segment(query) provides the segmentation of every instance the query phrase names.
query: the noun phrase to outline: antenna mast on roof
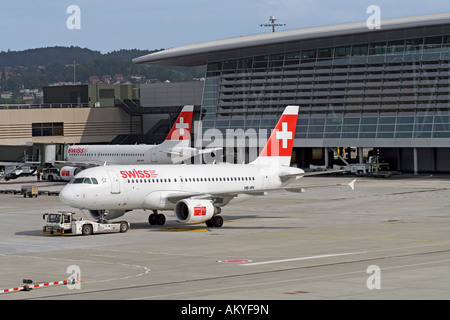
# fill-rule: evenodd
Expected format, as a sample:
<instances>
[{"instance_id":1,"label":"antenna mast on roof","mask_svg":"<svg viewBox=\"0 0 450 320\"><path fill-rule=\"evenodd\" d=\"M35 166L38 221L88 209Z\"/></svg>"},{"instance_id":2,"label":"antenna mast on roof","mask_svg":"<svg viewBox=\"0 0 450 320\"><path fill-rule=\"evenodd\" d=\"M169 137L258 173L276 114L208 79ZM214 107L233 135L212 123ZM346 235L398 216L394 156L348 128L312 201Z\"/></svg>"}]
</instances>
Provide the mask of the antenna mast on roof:
<instances>
[{"instance_id":1,"label":"antenna mast on roof","mask_svg":"<svg viewBox=\"0 0 450 320\"><path fill-rule=\"evenodd\" d=\"M274 17L275 16L270 16L269 19L270 23L262 24L259 25L262 27L272 27L272 32L275 32L275 26L286 26L286 24L284 23L275 23L276 20L279 20Z\"/></svg>"}]
</instances>

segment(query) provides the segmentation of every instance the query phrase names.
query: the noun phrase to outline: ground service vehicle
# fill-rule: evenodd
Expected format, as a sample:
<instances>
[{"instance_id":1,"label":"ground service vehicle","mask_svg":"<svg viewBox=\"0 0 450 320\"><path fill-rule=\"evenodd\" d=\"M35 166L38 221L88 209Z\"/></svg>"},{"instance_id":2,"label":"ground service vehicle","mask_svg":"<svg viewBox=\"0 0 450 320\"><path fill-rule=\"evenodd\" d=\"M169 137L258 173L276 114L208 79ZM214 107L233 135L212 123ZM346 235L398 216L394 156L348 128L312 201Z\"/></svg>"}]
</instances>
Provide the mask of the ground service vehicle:
<instances>
[{"instance_id":1,"label":"ground service vehicle","mask_svg":"<svg viewBox=\"0 0 450 320\"><path fill-rule=\"evenodd\" d=\"M90 235L94 233L102 233L127 232L131 225L125 221L110 223L106 221L96 221L82 218L76 219L73 212L59 212L55 213L45 213L42 218L47 221L43 229L43 233L46 234L69 235Z\"/></svg>"},{"instance_id":2,"label":"ground service vehicle","mask_svg":"<svg viewBox=\"0 0 450 320\"><path fill-rule=\"evenodd\" d=\"M61 179L59 170L56 168L45 168L44 170L43 168L42 179L42 180L53 181L59 181L63 180Z\"/></svg>"}]
</instances>

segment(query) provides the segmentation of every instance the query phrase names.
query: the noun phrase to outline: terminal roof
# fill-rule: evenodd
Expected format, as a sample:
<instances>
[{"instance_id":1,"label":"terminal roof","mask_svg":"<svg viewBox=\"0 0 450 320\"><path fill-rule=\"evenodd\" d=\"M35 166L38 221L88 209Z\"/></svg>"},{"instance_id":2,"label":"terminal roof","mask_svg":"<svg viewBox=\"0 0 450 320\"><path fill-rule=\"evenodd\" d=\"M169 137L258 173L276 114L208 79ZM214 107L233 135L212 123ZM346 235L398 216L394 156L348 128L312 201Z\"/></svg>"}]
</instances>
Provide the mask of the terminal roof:
<instances>
[{"instance_id":1,"label":"terminal roof","mask_svg":"<svg viewBox=\"0 0 450 320\"><path fill-rule=\"evenodd\" d=\"M132 59L134 63L139 64L148 63L152 64L184 66L193 66L204 65L210 62L275 53L283 51L291 51L298 50L298 42L303 40L314 39L325 37L334 37L362 33L370 31L365 21L360 22L293 30L237 37L183 46L165 50ZM381 31L403 28L409 28L447 24L450 23L450 13L434 14L381 20ZM377 32L377 30L372 30L372 32Z\"/></svg>"}]
</instances>

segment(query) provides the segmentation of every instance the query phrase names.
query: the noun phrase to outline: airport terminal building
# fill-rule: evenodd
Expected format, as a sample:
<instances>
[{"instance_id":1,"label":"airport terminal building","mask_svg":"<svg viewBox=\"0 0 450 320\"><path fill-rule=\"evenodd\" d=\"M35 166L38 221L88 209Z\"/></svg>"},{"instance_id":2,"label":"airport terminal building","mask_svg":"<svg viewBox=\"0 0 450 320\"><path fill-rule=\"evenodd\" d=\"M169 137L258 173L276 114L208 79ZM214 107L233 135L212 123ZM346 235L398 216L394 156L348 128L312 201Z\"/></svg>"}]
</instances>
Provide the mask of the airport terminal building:
<instances>
[{"instance_id":1,"label":"airport terminal building","mask_svg":"<svg viewBox=\"0 0 450 320\"><path fill-rule=\"evenodd\" d=\"M149 63L186 66L207 65L206 77L200 115L203 133L210 129L218 129L225 135L226 129L249 128L271 130L286 105L299 104L300 108L294 144L297 165L304 167L312 163L330 163L329 148L354 147L359 151L358 161L362 161L362 148L373 148L390 163L390 170L418 172L450 172L450 13L382 20L380 29L369 30L365 22L287 31L220 40L170 49L134 59L134 63Z\"/></svg>"}]
</instances>

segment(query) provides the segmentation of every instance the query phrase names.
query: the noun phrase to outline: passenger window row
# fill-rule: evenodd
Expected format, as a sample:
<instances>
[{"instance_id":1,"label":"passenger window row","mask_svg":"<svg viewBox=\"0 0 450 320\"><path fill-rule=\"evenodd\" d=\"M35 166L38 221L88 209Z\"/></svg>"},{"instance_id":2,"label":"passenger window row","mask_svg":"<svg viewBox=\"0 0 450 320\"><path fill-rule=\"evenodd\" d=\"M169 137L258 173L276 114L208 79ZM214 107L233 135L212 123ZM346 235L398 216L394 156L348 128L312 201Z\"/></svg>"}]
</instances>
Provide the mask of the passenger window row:
<instances>
[{"instance_id":1,"label":"passenger window row","mask_svg":"<svg viewBox=\"0 0 450 320\"><path fill-rule=\"evenodd\" d=\"M239 181L253 181L256 179L253 177L215 177L211 178L180 178L180 182L218 182ZM173 179L167 178L163 179L127 179L127 183L166 183L177 182L176 178ZM96 178L79 177L74 179L69 183L76 184L99 184Z\"/></svg>"},{"instance_id":2,"label":"passenger window row","mask_svg":"<svg viewBox=\"0 0 450 320\"><path fill-rule=\"evenodd\" d=\"M135 153L99 153L98 156L145 156L145 154Z\"/></svg>"},{"instance_id":3,"label":"passenger window row","mask_svg":"<svg viewBox=\"0 0 450 320\"><path fill-rule=\"evenodd\" d=\"M97 153L99 154L91 153L71 153L70 156L143 156L141 157L145 156L145 154L135 153Z\"/></svg>"},{"instance_id":4,"label":"passenger window row","mask_svg":"<svg viewBox=\"0 0 450 320\"><path fill-rule=\"evenodd\" d=\"M180 178L181 183L182 182L217 182L238 181L254 181L256 177L214 177L212 178ZM176 178L172 179L168 178L169 179L127 179L128 184L129 183L164 183L177 182Z\"/></svg>"}]
</instances>

